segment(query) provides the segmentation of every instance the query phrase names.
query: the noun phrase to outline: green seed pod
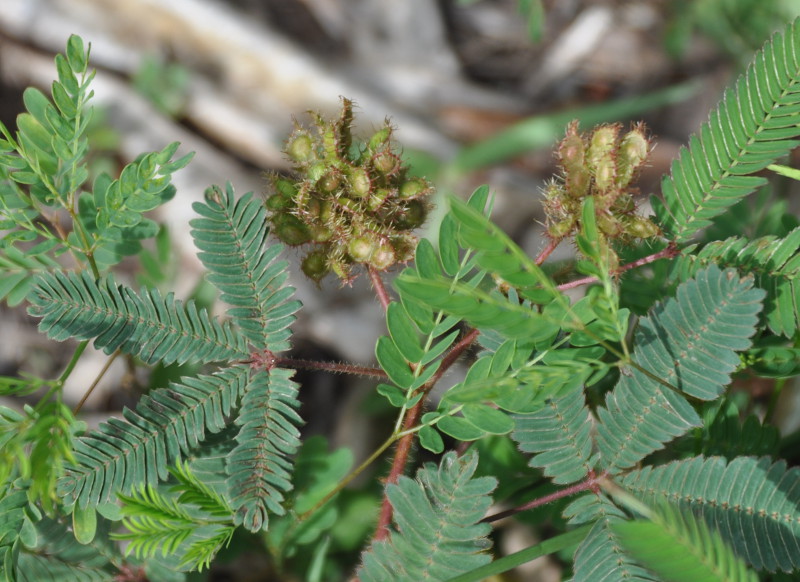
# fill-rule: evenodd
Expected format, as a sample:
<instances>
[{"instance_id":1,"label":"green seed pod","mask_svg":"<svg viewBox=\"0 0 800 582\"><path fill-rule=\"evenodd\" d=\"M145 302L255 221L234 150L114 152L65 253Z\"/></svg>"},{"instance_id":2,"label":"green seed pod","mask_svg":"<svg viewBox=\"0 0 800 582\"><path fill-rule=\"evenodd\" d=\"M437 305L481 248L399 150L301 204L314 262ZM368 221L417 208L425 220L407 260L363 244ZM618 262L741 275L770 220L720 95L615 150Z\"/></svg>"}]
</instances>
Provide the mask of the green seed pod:
<instances>
[{"instance_id":1,"label":"green seed pod","mask_svg":"<svg viewBox=\"0 0 800 582\"><path fill-rule=\"evenodd\" d=\"M317 188L324 193L332 193L342 184L341 174L337 169L333 168L322 175L316 183Z\"/></svg>"},{"instance_id":2,"label":"green seed pod","mask_svg":"<svg viewBox=\"0 0 800 582\"><path fill-rule=\"evenodd\" d=\"M607 213L599 213L597 216L597 225L600 232L611 238L616 238L623 232L623 226L617 218Z\"/></svg>"},{"instance_id":3,"label":"green seed pod","mask_svg":"<svg viewBox=\"0 0 800 582\"><path fill-rule=\"evenodd\" d=\"M585 167L581 166L573 170L568 171L564 179L564 185L569 196L576 200L582 200L588 194L591 182L590 175Z\"/></svg>"},{"instance_id":4,"label":"green seed pod","mask_svg":"<svg viewBox=\"0 0 800 582\"><path fill-rule=\"evenodd\" d=\"M368 143L368 149L371 151L376 151L383 145L389 143L392 133L392 129L390 126L386 125L371 136Z\"/></svg>"},{"instance_id":5,"label":"green seed pod","mask_svg":"<svg viewBox=\"0 0 800 582\"><path fill-rule=\"evenodd\" d=\"M639 238L651 238L660 235L660 229L653 222L646 218L638 216L630 216L625 224L625 234L632 237Z\"/></svg>"},{"instance_id":6,"label":"green seed pod","mask_svg":"<svg viewBox=\"0 0 800 582\"><path fill-rule=\"evenodd\" d=\"M298 246L310 241L310 233L307 227L298 217L288 214L278 214L273 217L274 233L281 241L291 246Z\"/></svg>"},{"instance_id":7,"label":"green seed pod","mask_svg":"<svg viewBox=\"0 0 800 582\"><path fill-rule=\"evenodd\" d=\"M558 147L558 154L561 164L567 172L585 169L585 144L583 138L578 134L577 127L577 122L571 122L567 129L567 135L560 143Z\"/></svg>"},{"instance_id":8,"label":"green seed pod","mask_svg":"<svg viewBox=\"0 0 800 582\"><path fill-rule=\"evenodd\" d=\"M318 217L320 221L324 223L328 223L332 219L333 215L333 203L329 200L321 200L320 205Z\"/></svg>"},{"instance_id":9,"label":"green seed pod","mask_svg":"<svg viewBox=\"0 0 800 582\"><path fill-rule=\"evenodd\" d=\"M348 244L348 256L355 262L360 263L364 263L368 261L377 248L378 246L373 238L366 235L353 237Z\"/></svg>"},{"instance_id":10,"label":"green seed pod","mask_svg":"<svg viewBox=\"0 0 800 582\"><path fill-rule=\"evenodd\" d=\"M346 172L347 179L349 187L349 194L354 198L363 198L369 195L371 188L371 181L368 172L364 169L360 167L350 167Z\"/></svg>"},{"instance_id":11,"label":"green seed pod","mask_svg":"<svg viewBox=\"0 0 800 582\"><path fill-rule=\"evenodd\" d=\"M371 255L368 263L374 268L378 270L385 270L394 264L396 256L394 250L387 240L380 243Z\"/></svg>"},{"instance_id":12,"label":"green seed pod","mask_svg":"<svg viewBox=\"0 0 800 582\"><path fill-rule=\"evenodd\" d=\"M333 235L333 231L328 227L323 225L317 224L313 224L308 227L311 240L315 242L321 243L329 241Z\"/></svg>"},{"instance_id":13,"label":"green seed pod","mask_svg":"<svg viewBox=\"0 0 800 582\"><path fill-rule=\"evenodd\" d=\"M615 179L616 177L616 167L611 158L605 158L597 161L595 168L594 178L596 187L599 193L606 193L611 191L616 185Z\"/></svg>"},{"instance_id":14,"label":"green seed pod","mask_svg":"<svg viewBox=\"0 0 800 582\"><path fill-rule=\"evenodd\" d=\"M397 262L404 263L413 259L418 242L417 237L407 233L405 233L398 236L392 236L391 243L396 255Z\"/></svg>"},{"instance_id":15,"label":"green seed pod","mask_svg":"<svg viewBox=\"0 0 800 582\"><path fill-rule=\"evenodd\" d=\"M617 215L629 214L635 211L636 206L633 197L629 194L623 194L615 200L611 208L612 212Z\"/></svg>"},{"instance_id":16,"label":"green seed pod","mask_svg":"<svg viewBox=\"0 0 800 582\"><path fill-rule=\"evenodd\" d=\"M392 195L392 191L384 188L382 188L375 191L370 197L367 204L368 209L373 212L379 209Z\"/></svg>"},{"instance_id":17,"label":"green seed pod","mask_svg":"<svg viewBox=\"0 0 800 582\"><path fill-rule=\"evenodd\" d=\"M315 158L314 145L312 137L304 131L300 130L291 135L286 144L284 152L294 161L303 163L310 161Z\"/></svg>"},{"instance_id":18,"label":"green seed pod","mask_svg":"<svg viewBox=\"0 0 800 582\"><path fill-rule=\"evenodd\" d=\"M292 205L292 201L280 194L274 194L266 199L265 203L265 207L272 212L276 212L290 208Z\"/></svg>"},{"instance_id":19,"label":"green seed pod","mask_svg":"<svg viewBox=\"0 0 800 582\"><path fill-rule=\"evenodd\" d=\"M331 271L327 263L327 258L324 251L319 249L311 252L306 255L301 264L301 269L305 275L316 282L318 282Z\"/></svg>"},{"instance_id":20,"label":"green seed pod","mask_svg":"<svg viewBox=\"0 0 800 582\"><path fill-rule=\"evenodd\" d=\"M397 213L393 218L392 222L395 228L402 230L412 230L422 225L426 219L427 213L427 209L422 201L415 199L407 202L399 208Z\"/></svg>"},{"instance_id":21,"label":"green seed pod","mask_svg":"<svg viewBox=\"0 0 800 582\"><path fill-rule=\"evenodd\" d=\"M346 261L342 260L333 260L329 262L330 270L340 279L346 282L351 279L351 267Z\"/></svg>"},{"instance_id":22,"label":"green seed pod","mask_svg":"<svg viewBox=\"0 0 800 582\"><path fill-rule=\"evenodd\" d=\"M377 172L385 176L394 175L400 168L401 162L398 156L388 151L383 151L373 156L372 161L372 166L375 170Z\"/></svg>"},{"instance_id":23,"label":"green seed pod","mask_svg":"<svg viewBox=\"0 0 800 582\"><path fill-rule=\"evenodd\" d=\"M588 164L591 171L599 188L604 191L608 190L616 174L615 156L616 152L616 141L620 128L619 124L599 126L593 133L587 155Z\"/></svg>"},{"instance_id":24,"label":"green seed pod","mask_svg":"<svg viewBox=\"0 0 800 582\"><path fill-rule=\"evenodd\" d=\"M618 160L618 173L617 182L620 187L625 187L631 182L637 171L645 162L648 158L650 147L650 143L645 134L644 126L640 124L623 136L619 147Z\"/></svg>"},{"instance_id":25,"label":"green seed pod","mask_svg":"<svg viewBox=\"0 0 800 582\"><path fill-rule=\"evenodd\" d=\"M276 191L285 197L290 199L295 197L298 190L294 182L284 178L275 176L270 179Z\"/></svg>"},{"instance_id":26,"label":"green seed pod","mask_svg":"<svg viewBox=\"0 0 800 582\"><path fill-rule=\"evenodd\" d=\"M618 135L621 128L619 124L609 124L607 125L602 125L596 128L593 133L590 142L588 154L588 158L603 157L614 151L616 144Z\"/></svg>"},{"instance_id":27,"label":"green seed pod","mask_svg":"<svg viewBox=\"0 0 800 582\"><path fill-rule=\"evenodd\" d=\"M360 204L356 201L346 197L339 197L336 201L340 206L348 211L352 214L357 214L361 212Z\"/></svg>"},{"instance_id":28,"label":"green seed pod","mask_svg":"<svg viewBox=\"0 0 800 582\"><path fill-rule=\"evenodd\" d=\"M317 183L328 170L328 166L321 162L313 164L309 167L306 173L308 180L313 183Z\"/></svg>"},{"instance_id":29,"label":"green seed pod","mask_svg":"<svg viewBox=\"0 0 800 582\"><path fill-rule=\"evenodd\" d=\"M430 187L425 179L417 177L415 177L403 182L399 189L399 197L405 199L418 198L429 193Z\"/></svg>"},{"instance_id":30,"label":"green seed pod","mask_svg":"<svg viewBox=\"0 0 800 582\"><path fill-rule=\"evenodd\" d=\"M550 237L557 239L563 238L569 235L573 230L575 226L575 220L572 218L568 218L549 225L547 231Z\"/></svg>"}]
</instances>

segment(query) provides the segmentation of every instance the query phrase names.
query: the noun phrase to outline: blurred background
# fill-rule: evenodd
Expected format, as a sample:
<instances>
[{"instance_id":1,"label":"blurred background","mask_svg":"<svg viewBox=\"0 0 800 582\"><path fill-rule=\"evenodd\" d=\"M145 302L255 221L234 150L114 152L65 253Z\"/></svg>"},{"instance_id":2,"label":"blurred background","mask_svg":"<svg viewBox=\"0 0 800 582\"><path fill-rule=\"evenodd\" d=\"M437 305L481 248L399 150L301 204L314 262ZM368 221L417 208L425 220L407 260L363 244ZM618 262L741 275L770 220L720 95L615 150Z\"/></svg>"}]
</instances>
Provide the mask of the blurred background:
<instances>
[{"instance_id":1,"label":"blurred background","mask_svg":"<svg viewBox=\"0 0 800 582\"><path fill-rule=\"evenodd\" d=\"M366 133L390 117L408 163L437 186L439 198L450 192L466 197L477 185L488 183L497 197L494 218L531 254L543 248L540 189L555 170L552 148L571 119L580 119L583 130L605 121L644 121L658 144L639 184L644 197L658 193L659 179L689 135L700 126L727 86L772 33L800 14L800 1L726 0L116 0L0 0L0 120L13 130L27 85L48 89L55 76L53 58L73 32L91 43L91 64L97 69L91 142L93 171L117 174L123 165L143 151L159 150L173 140L182 142L180 153L197 152L194 161L176 176L177 197L156 216L168 226L167 276L157 282L132 269L128 278L174 290L180 295L213 305L189 236L191 205L209 185L230 181L238 192L266 192L265 171L285 171L290 167L279 150L295 119L303 123L312 109L334 118L343 95L356 102L356 125ZM384 329L381 310L364 277L343 290L336 281L323 282L322 289L296 276L292 280L305 307L295 328L295 357L372 363L374 342ZM383 429L364 423L364 411L380 409L372 382L300 372L307 434L325 434L333 445L351 447L357 460L366 456ZM3 307L0 316L0 374L29 371L54 376L64 363L21 308ZM174 375L176 371L143 371L118 360L84 408L98 421ZM70 398L77 402L105 362L104 354L84 357L70 381ZM543 561L537 575L520 579L559 579L558 567ZM508 553L532 543L522 535L504 537ZM572 251L566 244L552 259L564 259ZM436 211L426 232L436 232ZM785 419L789 431L800 421Z\"/></svg>"}]
</instances>

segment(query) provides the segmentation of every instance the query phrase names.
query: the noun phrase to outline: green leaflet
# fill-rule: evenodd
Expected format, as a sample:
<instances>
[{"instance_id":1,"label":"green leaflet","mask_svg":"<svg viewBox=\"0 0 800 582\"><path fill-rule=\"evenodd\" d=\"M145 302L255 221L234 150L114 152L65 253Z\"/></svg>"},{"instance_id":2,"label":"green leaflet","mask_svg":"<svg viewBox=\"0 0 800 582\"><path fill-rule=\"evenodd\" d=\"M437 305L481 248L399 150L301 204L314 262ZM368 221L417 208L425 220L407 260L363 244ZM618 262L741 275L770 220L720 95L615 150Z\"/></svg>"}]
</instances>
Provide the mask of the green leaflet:
<instances>
[{"instance_id":1,"label":"green leaflet","mask_svg":"<svg viewBox=\"0 0 800 582\"><path fill-rule=\"evenodd\" d=\"M496 292L489 293L483 292L463 283L453 283L442 277L435 279L423 279L404 272L394 283L404 293L435 308L464 319L474 327L495 329L508 338L545 342L551 339L557 330L556 326L546 317L524 305L512 303L505 297Z\"/></svg>"},{"instance_id":2,"label":"green leaflet","mask_svg":"<svg viewBox=\"0 0 800 582\"><path fill-rule=\"evenodd\" d=\"M611 523L611 529L627 552L650 570L657 573L662 582L682 582L688 580L695 582L757 582L758 578L753 572L748 571L745 565L726 545L718 533L709 529L707 525L690 514L682 513L672 505L662 504L654 512L650 521L640 520Z\"/></svg>"},{"instance_id":3,"label":"green leaflet","mask_svg":"<svg viewBox=\"0 0 800 582\"><path fill-rule=\"evenodd\" d=\"M192 300L184 304L171 293L164 297L155 289L144 289L138 295L128 287L117 285L112 274L95 281L90 272L85 271L79 274L63 272L44 273L37 279L36 286L30 297L29 313L41 319L39 329L57 342L72 337L83 340L95 338L94 345L110 354L117 348L140 358L147 363L202 362L239 359L248 356L244 337L235 333L230 325L211 318L205 310L198 310Z\"/></svg>"},{"instance_id":4,"label":"green leaflet","mask_svg":"<svg viewBox=\"0 0 800 582\"><path fill-rule=\"evenodd\" d=\"M785 461L774 463L768 458L739 457L729 462L720 457L695 457L658 467L648 467L630 472L622 479L623 486L650 505L665 500L673 501L680 507L705 520L709 528L718 532L740 557L757 569L770 571L781 570L789 572L800 567L800 486L800 468L787 469Z\"/></svg>"},{"instance_id":5,"label":"green leaflet","mask_svg":"<svg viewBox=\"0 0 800 582\"><path fill-rule=\"evenodd\" d=\"M497 226L478 210L452 196L449 200L452 214L458 224L458 237L463 247L475 250L477 254L477 265L489 272L496 274L512 286L518 289L523 297L532 301L545 303L561 297L551 280L534 261Z\"/></svg>"},{"instance_id":6,"label":"green leaflet","mask_svg":"<svg viewBox=\"0 0 800 582\"><path fill-rule=\"evenodd\" d=\"M582 390L574 390L567 395L549 400L539 411L532 414L515 416L516 427L512 435L522 451L528 453L536 453L529 463L533 467L542 468L547 476L552 477L554 483L567 484L584 479L597 463L598 454L592 454L591 425L589 411L585 404L585 396Z\"/></svg>"},{"instance_id":7,"label":"green leaflet","mask_svg":"<svg viewBox=\"0 0 800 582\"><path fill-rule=\"evenodd\" d=\"M660 580L634 561L621 547L617 536L613 531L612 526L622 522L621 518L614 516L604 516L596 521L589 533L579 547L574 556L574 571L573 582L617 581L622 580L633 582L660 582Z\"/></svg>"},{"instance_id":8,"label":"green leaflet","mask_svg":"<svg viewBox=\"0 0 800 582\"><path fill-rule=\"evenodd\" d=\"M428 463L418 473L416 481L402 476L397 484L389 486L388 494L393 507L397 529L392 531L388 539L374 544L362 557L363 564L357 574L362 582L444 581L489 562L491 557L486 553L490 546L487 536L491 529L488 524L478 523L491 503L490 493L496 486L496 479L485 477L473 478L478 459L477 454L471 453L459 458L451 451L443 457L439 466Z\"/></svg>"},{"instance_id":9,"label":"green leaflet","mask_svg":"<svg viewBox=\"0 0 800 582\"><path fill-rule=\"evenodd\" d=\"M264 205L249 193L236 200L232 186L228 184L225 190L215 186L206 191L205 203L194 203L193 208L201 217L190 221L192 235L199 250L198 257L210 272L206 279L221 291L220 299L231 305L228 313L236 325L256 349L266 349L276 352L288 349L289 326L294 320L294 314L300 307L300 301L290 301L295 289L284 285L288 276L287 262L275 260L284 247L278 244L269 246L267 242L268 228Z\"/></svg>"},{"instance_id":10,"label":"green leaflet","mask_svg":"<svg viewBox=\"0 0 800 582\"><path fill-rule=\"evenodd\" d=\"M34 279L38 272L58 268L58 263L46 254L47 249L42 249L41 254L28 250L24 252L15 247L8 247L0 250L0 267L4 276L0 280L0 300L5 300L11 308L21 303L27 296L32 287Z\"/></svg>"},{"instance_id":11,"label":"green leaflet","mask_svg":"<svg viewBox=\"0 0 800 582\"><path fill-rule=\"evenodd\" d=\"M680 242L687 241L699 230L711 224L710 219L724 212L727 208L765 183L765 178L751 176L788 152L799 143L794 138L800 136L800 127L797 123L797 111L800 99L797 87L800 80L800 54L796 48L800 43L800 21L796 21L782 34L777 34L758 54L733 89L729 89L716 110L711 113L709 120L691 140L689 146L672 165L671 174L662 181L663 202L654 198L653 205L657 217L666 235Z\"/></svg>"},{"instance_id":12,"label":"green leaflet","mask_svg":"<svg viewBox=\"0 0 800 582\"><path fill-rule=\"evenodd\" d=\"M214 375L183 379L181 384L174 383L141 398L134 411L123 409L124 420L111 418L96 430L74 440L76 465L67 468L64 477L59 480L59 493L67 504L76 503L81 507L98 505L114 498L117 492L128 493L141 484L154 484L167 477L167 466L176 461L204 439L208 431L216 433L226 426L226 419L240 398L249 377L249 369L242 366L225 369Z\"/></svg>"},{"instance_id":13,"label":"green leaflet","mask_svg":"<svg viewBox=\"0 0 800 582\"><path fill-rule=\"evenodd\" d=\"M0 581L5 582L14 582L16 579L15 575L17 558L19 550L21 532L25 524L26 516L25 512L28 505L27 493L23 490L5 487L0 498Z\"/></svg>"},{"instance_id":14,"label":"green leaflet","mask_svg":"<svg viewBox=\"0 0 800 582\"><path fill-rule=\"evenodd\" d=\"M632 357L634 365L623 372L615 389L607 395L605 408L599 408L597 414L599 421L597 440L602 465L613 471L634 465L648 454L663 447L664 443L701 424L699 416L679 392L708 400L716 398L730 381L730 374L738 364L737 350L745 350L750 344L749 337L754 333L763 292L752 288L752 279L739 279L734 270L721 271L712 265L678 288L677 297L655 307L651 316L642 319L635 336L636 349ZM663 386L662 381L674 386L675 390Z\"/></svg>"},{"instance_id":15,"label":"green leaflet","mask_svg":"<svg viewBox=\"0 0 800 582\"><path fill-rule=\"evenodd\" d=\"M159 554L163 557L179 557L181 567L200 570L208 567L211 561L221 548L229 544L234 531L231 509L218 493L203 483L192 473L189 463L179 465L170 471L180 482L168 490L163 486L158 489L149 485L136 488L130 496L119 496L122 502L121 513L123 517L122 525L129 531L111 534L114 539L129 540L125 555L134 554L137 559L148 560Z\"/></svg>"},{"instance_id":16,"label":"green leaflet","mask_svg":"<svg viewBox=\"0 0 800 582\"><path fill-rule=\"evenodd\" d=\"M78 582L106 582L112 578L115 570L108 558L112 553L107 522L99 531L98 539L92 545L81 545L75 540L73 535L64 524L49 518L44 518L36 524L36 543L31 547L20 550L16 574L16 582L60 582L68 580Z\"/></svg>"},{"instance_id":17,"label":"green leaflet","mask_svg":"<svg viewBox=\"0 0 800 582\"><path fill-rule=\"evenodd\" d=\"M293 485L291 481L292 457L301 443L298 426L303 422L296 411L300 404L297 398L298 385L290 379L294 371L276 368L265 372L254 373L245 387L239 415L235 421L240 427L236 440L237 445L226 458L227 481L230 497L230 503L235 511L234 523L254 532L268 527L270 514L284 515L285 511L282 505L284 494L292 489Z\"/></svg>"},{"instance_id":18,"label":"green leaflet","mask_svg":"<svg viewBox=\"0 0 800 582\"><path fill-rule=\"evenodd\" d=\"M741 273L752 273L756 278L756 285L766 291L764 311L769 327L775 334L793 337L800 325L800 228L796 228L782 239L771 236L751 240L741 237L732 237L722 241L716 241L708 244L698 251L692 246L684 250L677 267L678 276L682 279L690 277L706 264L715 263L722 267L736 268Z\"/></svg>"}]
</instances>

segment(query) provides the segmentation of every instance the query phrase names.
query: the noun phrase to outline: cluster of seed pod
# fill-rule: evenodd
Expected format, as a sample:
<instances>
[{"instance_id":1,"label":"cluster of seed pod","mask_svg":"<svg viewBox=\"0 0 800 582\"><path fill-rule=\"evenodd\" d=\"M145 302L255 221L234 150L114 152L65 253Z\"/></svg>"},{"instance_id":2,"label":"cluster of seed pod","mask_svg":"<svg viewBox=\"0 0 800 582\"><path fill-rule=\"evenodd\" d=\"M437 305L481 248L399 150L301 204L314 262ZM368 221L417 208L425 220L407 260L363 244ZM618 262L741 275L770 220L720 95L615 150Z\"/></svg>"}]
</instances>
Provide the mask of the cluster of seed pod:
<instances>
[{"instance_id":1,"label":"cluster of seed pod","mask_svg":"<svg viewBox=\"0 0 800 582\"><path fill-rule=\"evenodd\" d=\"M596 220L600 233L609 239L625 242L638 238L649 238L659 235L659 228L648 219L636 214L636 205L634 197L639 191L630 185L649 156L651 144L641 123L620 137L621 124L608 124L599 126L589 135L579 135L577 120L568 125L565 138L560 142L557 152L562 173L561 178L546 185L544 202L549 237L560 239L580 231L583 198L592 195L595 201Z\"/></svg>"},{"instance_id":2,"label":"cluster of seed pod","mask_svg":"<svg viewBox=\"0 0 800 582\"><path fill-rule=\"evenodd\" d=\"M351 101L343 98L343 112L338 120L326 121L320 115L312 113L314 120L312 130L297 125L287 140L284 151L292 161L297 180L275 175L270 177L275 192L266 201L273 227L272 232L283 242L291 246L312 245L302 261L302 271L317 282L331 272L347 283L354 277L354 267L360 264L382 271L412 258L417 240L410 232L423 224L429 209L425 199L433 190L425 179L410 176L395 149L388 120L364 145L354 145L352 136L353 106Z\"/></svg>"}]
</instances>

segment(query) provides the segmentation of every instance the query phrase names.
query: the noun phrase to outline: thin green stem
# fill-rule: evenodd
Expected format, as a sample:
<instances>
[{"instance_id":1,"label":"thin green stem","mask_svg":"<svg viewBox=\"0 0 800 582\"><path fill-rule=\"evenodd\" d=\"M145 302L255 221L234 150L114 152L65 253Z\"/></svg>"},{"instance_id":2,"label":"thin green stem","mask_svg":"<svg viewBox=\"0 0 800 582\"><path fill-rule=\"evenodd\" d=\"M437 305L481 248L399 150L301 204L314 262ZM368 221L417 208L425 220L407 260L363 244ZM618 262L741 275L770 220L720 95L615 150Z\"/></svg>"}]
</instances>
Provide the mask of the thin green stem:
<instances>
[{"instance_id":1,"label":"thin green stem","mask_svg":"<svg viewBox=\"0 0 800 582\"><path fill-rule=\"evenodd\" d=\"M70 361L58 380L59 387L63 385L71 374L78 362L82 354L88 346L89 342L87 339L79 343Z\"/></svg>"},{"instance_id":2,"label":"thin green stem","mask_svg":"<svg viewBox=\"0 0 800 582\"><path fill-rule=\"evenodd\" d=\"M542 556L562 551L578 545L587 535L591 529L592 525L586 525L579 528L552 538L509 555L495 560L491 563L450 579L446 582L480 582L494 577Z\"/></svg>"},{"instance_id":3,"label":"thin green stem","mask_svg":"<svg viewBox=\"0 0 800 582\"><path fill-rule=\"evenodd\" d=\"M398 439L397 435L392 435L365 460L354 470L342 479L330 492L311 508L297 517L298 522L306 520L311 515L321 508L367 468L371 464L375 461Z\"/></svg>"},{"instance_id":4,"label":"thin green stem","mask_svg":"<svg viewBox=\"0 0 800 582\"><path fill-rule=\"evenodd\" d=\"M774 387L770 396L769 402L765 414L765 418L764 422L774 422L774 414L782 391L788 379L786 378L776 379Z\"/></svg>"},{"instance_id":5,"label":"thin green stem","mask_svg":"<svg viewBox=\"0 0 800 582\"><path fill-rule=\"evenodd\" d=\"M77 415L85 403L110 367L117 357L121 354L121 350L117 349L108 359L98 375L83 396L74 409L73 414Z\"/></svg>"}]
</instances>

